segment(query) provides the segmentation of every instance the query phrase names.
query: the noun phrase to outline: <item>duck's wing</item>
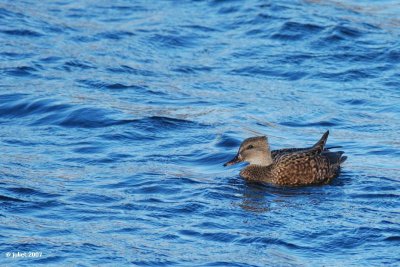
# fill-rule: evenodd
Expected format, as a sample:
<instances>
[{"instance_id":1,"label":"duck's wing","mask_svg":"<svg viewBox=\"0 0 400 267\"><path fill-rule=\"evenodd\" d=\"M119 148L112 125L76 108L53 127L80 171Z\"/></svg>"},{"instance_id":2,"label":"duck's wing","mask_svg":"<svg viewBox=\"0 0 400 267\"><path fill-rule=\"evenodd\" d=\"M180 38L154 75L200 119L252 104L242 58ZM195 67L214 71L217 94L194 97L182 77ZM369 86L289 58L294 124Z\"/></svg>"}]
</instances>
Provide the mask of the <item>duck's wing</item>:
<instances>
[{"instance_id":1,"label":"duck's wing","mask_svg":"<svg viewBox=\"0 0 400 267\"><path fill-rule=\"evenodd\" d=\"M329 130L323 134L323 135L319 141L311 147L301 148L290 148L275 150L272 151L271 154L274 161L279 160L280 157L286 154L302 152L310 151L311 150L315 153L321 153L322 151L326 151L332 148L336 148L337 147L325 148L326 142L329 134Z\"/></svg>"},{"instance_id":2,"label":"duck's wing","mask_svg":"<svg viewBox=\"0 0 400 267\"><path fill-rule=\"evenodd\" d=\"M274 162L275 162L279 161L281 157L285 155L294 153L305 152L313 148L311 147L307 147L305 148L288 148L276 150L271 151L271 155Z\"/></svg>"},{"instance_id":3,"label":"duck's wing","mask_svg":"<svg viewBox=\"0 0 400 267\"><path fill-rule=\"evenodd\" d=\"M311 147L306 147L308 148L287 148L275 150L271 151L272 157L274 157L276 156L285 154L290 153L298 152L311 149Z\"/></svg>"},{"instance_id":4,"label":"duck's wing","mask_svg":"<svg viewBox=\"0 0 400 267\"><path fill-rule=\"evenodd\" d=\"M307 147L305 148L287 148L275 150L271 151L273 157L289 153L299 152L306 151L314 148L312 147ZM330 147L326 147L325 146L324 151L328 151L332 149L338 148L342 148L342 146L332 146Z\"/></svg>"},{"instance_id":5,"label":"duck's wing","mask_svg":"<svg viewBox=\"0 0 400 267\"><path fill-rule=\"evenodd\" d=\"M340 173L340 164L346 160L342 151L336 152L325 151L319 154L312 150L306 151L286 154L281 156L278 161L273 163L273 176L275 180L274 183L282 185L294 186L298 186L314 184L324 184L329 182Z\"/></svg>"}]
</instances>

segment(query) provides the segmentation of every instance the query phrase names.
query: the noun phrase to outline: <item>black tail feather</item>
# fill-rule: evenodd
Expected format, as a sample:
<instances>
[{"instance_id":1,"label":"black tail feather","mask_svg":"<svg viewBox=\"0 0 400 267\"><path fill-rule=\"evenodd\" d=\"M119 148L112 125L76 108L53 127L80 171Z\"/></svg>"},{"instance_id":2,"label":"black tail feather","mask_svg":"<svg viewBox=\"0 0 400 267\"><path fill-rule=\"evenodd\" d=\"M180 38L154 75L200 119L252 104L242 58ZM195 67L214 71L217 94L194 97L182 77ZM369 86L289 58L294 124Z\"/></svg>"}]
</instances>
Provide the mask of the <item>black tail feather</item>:
<instances>
[{"instance_id":1,"label":"black tail feather","mask_svg":"<svg viewBox=\"0 0 400 267\"><path fill-rule=\"evenodd\" d=\"M335 165L343 163L347 158L348 157L344 156L343 157L344 151L331 152L329 151L324 151L322 154L329 162L331 165Z\"/></svg>"},{"instance_id":2,"label":"black tail feather","mask_svg":"<svg viewBox=\"0 0 400 267\"><path fill-rule=\"evenodd\" d=\"M335 148L341 148L344 146L332 146L331 147L327 147L323 150L337 149Z\"/></svg>"}]
</instances>

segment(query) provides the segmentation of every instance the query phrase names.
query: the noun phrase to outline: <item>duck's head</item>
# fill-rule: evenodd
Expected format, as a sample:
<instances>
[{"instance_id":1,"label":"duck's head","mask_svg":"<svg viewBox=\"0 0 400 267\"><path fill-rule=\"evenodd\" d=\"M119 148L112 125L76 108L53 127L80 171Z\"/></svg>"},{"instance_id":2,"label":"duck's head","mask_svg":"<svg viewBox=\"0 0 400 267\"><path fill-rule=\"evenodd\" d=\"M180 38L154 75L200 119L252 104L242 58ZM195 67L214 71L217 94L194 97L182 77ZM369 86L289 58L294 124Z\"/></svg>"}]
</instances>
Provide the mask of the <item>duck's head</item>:
<instances>
[{"instance_id":1,"label":"duck's head","mask_svg":"<svg viewBox=\"0 0 400 267\"><path fill-rule=\"evenodd\" d=\"M253 164L257 165L266 166L270 165L272 162L271 154L269 146L267 136L260 136L256 137L252 137L247 139L243 141L236 156L228 162L223 165L228 166L233 165L240 162L248 162L249 164Z\"/></svg>"}]
</instances>

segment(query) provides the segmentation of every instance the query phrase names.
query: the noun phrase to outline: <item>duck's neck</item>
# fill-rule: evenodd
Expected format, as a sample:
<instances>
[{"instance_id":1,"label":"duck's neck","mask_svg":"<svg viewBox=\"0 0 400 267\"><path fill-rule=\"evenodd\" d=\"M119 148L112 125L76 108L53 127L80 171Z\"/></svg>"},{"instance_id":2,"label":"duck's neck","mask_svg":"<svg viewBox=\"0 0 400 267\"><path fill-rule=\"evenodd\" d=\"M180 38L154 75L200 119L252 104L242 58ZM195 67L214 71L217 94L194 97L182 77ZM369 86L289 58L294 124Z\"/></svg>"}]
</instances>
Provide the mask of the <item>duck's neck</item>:
<instances>
[{"instance_id":1,"label":"duck's neck","mask_svg":"<svg viewBox=\"0 0 400 267\"><path fill-rule=\"evenodd\" d=\"M272 164L273 162L271 152L269 146L267 146L267 150L264 155L263 160L260 165L263 166L268 166Z\"/></svg>"},{"instance_id":2,"label":"duck's neck","mask_svg":"<svg viewBox=\"0 0 400 267\"><path fill-rule=\"evenodd\" d=\"M251 160L250 165L267 166L271 165L273 162L271 153L269 145L267 144L266 150L264 150L261 152L261 156L256 158L256 159Z\"/></svg>"}]
</instances>

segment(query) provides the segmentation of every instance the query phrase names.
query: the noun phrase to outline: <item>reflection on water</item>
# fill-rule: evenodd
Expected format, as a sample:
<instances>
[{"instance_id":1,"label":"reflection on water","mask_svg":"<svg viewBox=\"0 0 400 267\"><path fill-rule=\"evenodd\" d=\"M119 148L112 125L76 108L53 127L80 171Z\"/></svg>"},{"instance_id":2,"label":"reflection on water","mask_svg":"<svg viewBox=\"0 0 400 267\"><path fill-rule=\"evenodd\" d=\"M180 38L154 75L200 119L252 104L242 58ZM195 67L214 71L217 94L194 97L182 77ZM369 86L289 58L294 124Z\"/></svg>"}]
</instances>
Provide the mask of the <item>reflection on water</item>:
<instances>
[{"instance_id":1,"label":"reflection on water","mask_svg":"<svg viewBox=\"0 0 400 267\"><path fill-rule=\"evenodd\" d=\"M257 212L268 212L272 210L278 210L282 208L287 207L291 205L296 205L292 200L292 198L305 198L310 202L306 205L314 205L320 202L323 196L323 192L316 190L314 192L314 188L305 187L291 188L279 187L271 185L267 185L262 183L257 183L244 181L242 199L242 201L239 206L248 211ZM336 181L335 183L337 186L338 184ZM303 206L306 203L302 203ZM312 198L315 196L315 199Z\"/></svg>"}]
</instances>

